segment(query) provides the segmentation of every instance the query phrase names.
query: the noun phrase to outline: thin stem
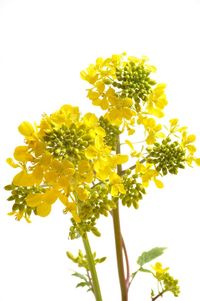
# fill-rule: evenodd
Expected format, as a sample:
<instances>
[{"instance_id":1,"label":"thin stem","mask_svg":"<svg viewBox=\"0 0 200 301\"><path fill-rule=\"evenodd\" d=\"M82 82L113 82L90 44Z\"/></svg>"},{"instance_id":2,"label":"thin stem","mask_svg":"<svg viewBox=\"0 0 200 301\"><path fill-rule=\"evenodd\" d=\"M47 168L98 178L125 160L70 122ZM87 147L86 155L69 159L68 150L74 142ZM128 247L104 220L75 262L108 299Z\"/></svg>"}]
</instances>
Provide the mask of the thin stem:
<instances>
[{"instance_id":1,"label":"thin stem","mask_svg":"<svg viewBox=\"0 0 200 301\"><path fill-rule=\"evenodd\" d=\"M121 291L121 295L122 301L128 301L128 293L127 286L124 269L123 255L123 251L122 246L123 245L122 240L120 223L119 212L119 205L117 201L117 205L115 209L113 209L112 214L113 219L114 233L116 250L117 262L118 270L118 274L120 283ZM116 147L116 154L120 154L120 140L118 136L118 141ZM120 165L117 166L117 171L118 175L120 175L122 171L122 166Z\"/></svg>"},{"instance_id":2,"label":"thin stem","mask_svg":"<svg viewBox=\"0 0 200 301\"><path fill-rule=\"evenodd\" d=\"M102 298L99 283L97 274L95 266L95 264L93 256L89 242L87 235L86 235L83 237L82 238L86 253L88 264L91 275L92 281L92 285L94 292L94 296L95 294L96 301L102 301Z\"/></svg>"},{"instance_id":3,"label":"thin stem","mask_svg":"<svg viewBox=\"0 0 200 301\"><path fill-rule=\"evenodd\" d=\"M119 214L119 209L117 204L117 208L113 210L113 215L112 213L113 218L114 232L115 240L116 252L117 260L118 272L121 290L121 293L122 301L128 301L128 295L126 282L124 268L123 256L122 247L122 241L120 225Z\"/></svg>"},{"instance_id":4,"label":"thin stem","mask_svg":"<svg viewBox=\"0 0 200 301\"><path fill-rule=\"evenodd\" d=\"M164 295L163 294L167 291L165 290L164 290L161 292L156 296L152 298L152 301L154 301L160 297Z\"/></svg>"},{"instance_id":5,"label":"thin stem","mask_svg":"<svg viewBox=\"0 0 200 301\"><path fill-rule=\"evenodd\" d=\"M134 165L130 167L125 170L121 170L120 175L124 175L125 174L127 170L134 170L136 168L136 164L134 164ZM138 162L140 163L144 163L146 160L146 158L145 158L140 161Z\"/></svg>"},{"instance_id":6,"label":"thin stem","mask_svg":"<svg viewBox=\"0 0 200 301\"><path fill-rule=\"evenodd\" d=\"M94 293L94 290L92 280L90 275L90 271L87 269L86 271L89 283L91 287L92 292Z\"/></svg>"},{"instance_id":7,"label":"thin stem","mask_svg":"<svg viewBox=\"0 0 200 301\"><path fill-rule=\"evenodd\" d=\"M130 272L129 261L127 252L124 240L121 234L122 243L122 247L124 254L126 265L126 287L129 288L130 274Z\"/></svg>"}]
</instances>

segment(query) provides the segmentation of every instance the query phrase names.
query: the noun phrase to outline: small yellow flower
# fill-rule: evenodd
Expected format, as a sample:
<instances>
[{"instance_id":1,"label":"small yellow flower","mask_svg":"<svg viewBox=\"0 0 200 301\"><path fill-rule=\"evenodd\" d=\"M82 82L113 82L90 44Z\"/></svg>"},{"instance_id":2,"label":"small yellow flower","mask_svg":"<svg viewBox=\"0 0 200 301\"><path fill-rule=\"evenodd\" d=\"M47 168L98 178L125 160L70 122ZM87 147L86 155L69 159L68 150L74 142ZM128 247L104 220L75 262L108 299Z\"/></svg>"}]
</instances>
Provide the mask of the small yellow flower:
<instances>
[{"instance_id":1,"label":"small yellow flower","mask_svg":"<svg viewBox=\"0 0 200 301\"><path fill-rule=\"evenodd\" d=\"M154 266L152 266L153 269L156 273L156 275L161 275L166 273L169 269L169 267L165 268L162 267L162 263L158 262L156 262Z\"/></svg>"}]
</instances>

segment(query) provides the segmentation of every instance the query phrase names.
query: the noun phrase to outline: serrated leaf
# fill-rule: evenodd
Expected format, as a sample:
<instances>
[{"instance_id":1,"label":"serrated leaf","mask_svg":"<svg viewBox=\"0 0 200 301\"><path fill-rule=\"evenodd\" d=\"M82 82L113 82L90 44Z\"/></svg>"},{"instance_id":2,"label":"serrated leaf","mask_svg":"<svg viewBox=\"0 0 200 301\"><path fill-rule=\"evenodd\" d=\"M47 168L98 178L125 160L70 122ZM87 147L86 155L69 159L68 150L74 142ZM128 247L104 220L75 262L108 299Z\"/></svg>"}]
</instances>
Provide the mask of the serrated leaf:
<instances>
[{"instance_id":1,"label":"serrated leaf","mask_svg":"<svg viewBox=\"0 0 200 301\"><path fill-rule=\"evenodd\" d=\"M72 275L72 276L77 277L85 281L86 283L88 281L87 277L84 275L80 273L76 272L75 271Z\"/></svg>"},{"instance_id":2,"label":"serrated leaf","mask_svg":"<svg viewBox=\"0 0 200 301\"><path fill-rule=\"evenodd\" d=\"M81 287L89 286L89 283L87 282L81 282L77 284L76 287L76 288Z\"/></svg>"},{"instance_id":3,"label":"serrated leaf","mask_svg":"<svg viewBox=\"0 0 200 301\"><path fill-rule=\"evenodd\" d=\"M163 251L167 248L156 247L148 251L144 252L138 257L137 262L138 265L142 266L147 263L162 255L165 252Z\"/></svg>"}]
</instances>

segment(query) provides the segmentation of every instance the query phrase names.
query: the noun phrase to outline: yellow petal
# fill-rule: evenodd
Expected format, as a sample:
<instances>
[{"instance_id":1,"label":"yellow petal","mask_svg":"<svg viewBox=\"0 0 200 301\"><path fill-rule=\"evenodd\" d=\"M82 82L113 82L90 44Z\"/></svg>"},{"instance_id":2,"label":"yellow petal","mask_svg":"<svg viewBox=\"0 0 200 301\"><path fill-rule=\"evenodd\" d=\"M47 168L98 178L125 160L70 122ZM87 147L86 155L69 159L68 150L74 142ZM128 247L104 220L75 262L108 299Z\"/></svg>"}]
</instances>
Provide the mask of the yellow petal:
<instances>
[{"instance_id":1,"label":"yellow petal","mask_svg":"<svg viewBox=\"0 0 200 301\"><path fill-rule=\"evenodd\" d=\"M194 160L197 165L200 166L200 158L195 158Z\"/></svg>"},{"instance_id":2,"label":"yellow petal","mask_svg":"<svg viewBox=\"0 0 200 301\"><path fill-rule=\"evenodd\" d=\"M157 188L161 188L160 189L164 187L164 183L163 185L162 181L158 180L159 179L154 178L154 182Z\"/></svg>"},{"instance_id":3,"label":"yellow petal","mask_svg":"<svg viewBox=\"0 0 200 301\"><path fill-rule=\"evenodd\" d=\"M196 151L197 150L195 146L193 145L186 145L186 148L189 150L190 154L194 154Z\"/></svg>"},{"instance_id":4,"label":"yellow petal","mask_svg":"<svg viewBox=\"0 0 200 301\"><path fill-rule=\"evenodd\" d=\"M43 195L39 193L35 193L37 194L31 194L26 197L26 202L29 207L33 208L39 206L39 205L42 201L43 197Z\"/></svg>"},{"instance_id":5,"label":"yellow petal","mask_svg":"<svg viewBox=\"0 0 200 301\"><path fill-rule=\"evenodd\" d=\"M118 192L119 193L117 185L112 185L111 190L111 195L115 197L116 196L118 196Z\"/></svg>"},{"instance_id":6,"label":"yellow petal","mask_svg":"<svg viewBox=\"0 0 200 301\"><path fill-rule=\"evenodd\" d=\"M19 146L15 148L14 153L14 158L18 161L25 162L30 161L34 158L33 157L30 153L28 153L29 148L26 146Z\"/></svg>"},{"instance_id":7,"label":"yellow petal","mask_svg":"<svg viewBox=\"0 0 200 301\"><path fill-rule=\"evenodd\" d=\"M156 143L155 142L155 133L153 132L149 132L149 134L146 139L146 142L148 145Z\"/></svg>"},{"instance_id":8,"label":"yellow petal","mask_svg":"<svg viewBox=\"0 0 200 301\"><path fill-rule=\"evenodd\" d=\"M50 189L52 190L47 190L43 195L43 199L46 203L51 204L53 204L57 199L59 194L58 190L54 189Z\"/></svg>"},{"instance_id":9,"label":"yellow petal","mask_svg":"<svg viewBox=\"0 0 200 301\"><path fill-rule=\"evenodd\" d=\"M179 120L177 118L173 118L175 119L172 119L169 121L171 126L173 126L173 127L178 125Z\"/></svg>"},{"instance_id":10,"label":"yellow petal","mask_svg":"<svg viewBox=\"0 0 200 301\"><path fill-rule=\"evenodd\" d=\"M36 212L37 210L37 215L42 216L40 217L45 217L49 215L51 211L51 205L45 202L42 203L38 206L37 207Z\"/></svg>"},{"instance_id":11,"label":"yellow petal","mask_svg":"<svg viewBox=\"0 0 200 301\"><path fill-rule=\"evenodd\" d=\"M95 85L98 91L98 92L102 94L105 88L105 84L101 81L98 81L98 83L97 81Z\"/></svg>"},{"instance_id":12,"label":"yellow petal","mask_svg":"<svg viewBox=\"0 0 200 301\"><path fill-rule=\"evenodd\" d=\"M60 200L66 207L68 203L68 197L66 195L62 194L60 194L59 197Z\"/></svg>"},{"instance_id":13,"label":"yellow petal","mask_svg":"<svg viewBox=\"0 0 200 301\"><path fill-rule=\"evenodd\" d=\"M78 166L78 170L80 173L84 173L89 171L91 167L88 161L86 160L81 160L80 162L79 160Z\"/></svg>"},{"instance_id":14,"label":"yellow petal","mask_svg":"<svg viewBox=\"0 0 200 301\"><path fill-rule=\"evenodd\" d=\"M81 201L85 201L88 197L89 195L89 191L88 191L85 189L81 187L78 187L76 190L78 197Z\"/></svg>"},{"instance_id":15,"label":"yellow petal","mask_svg":"<svg viewBox=\"0 0 200 301\"><path fill-rule=\"evenodd\" d=\"M30 136L34 133L34 129L32 125L27 121L22 122L19 126L18 129L21 134L25 136Z\"/></svg>"},{"instance_id":16,"label":"yellow petal","mask_svg":"<svg viewBox=\"0 0 200 301\"><path fill-rule=\"evenodd\" d=\"M13 179L13 184L17 186L32 186L34 185L36 181L35 177L31 174L28 174L24 171L22 171L16 175Z\"/></svg>"},{"instance_id":17,"label":"yellow petal","mask_svg":"<svg viewBox=\"0 0 200 301\"><path fill-rule=\"evenodd\" d=\"M19 167L19 165L15 163L13 159L11 158L7 158L6 161L11 167L15 168Z\"/></svg>"},{"instance_id":18,"label":"yellow petal","mask_svg":"<svg viewBox=\"0 0 200 301\"><path fill-rule=\"evenodd\" d=\"M91 90L89 90L87 96L89 99L94 100L98 99L99 95L99 93Z\"/></svg>"},{"instance_id":19,"label":"yellow petal","mask_svg":"<svg viewBox=\"0 0 200 301\"><path fill-rule=\"evenodd\" d=\"M97 151L95 147L90 145L85 151L85 155L87 159L92 159L96 157L97 155Z\"/></svg>"},{"instance_id":20,"label":"yellow petal","mask_svg":"<svg viewBox=\"0 0 200 301\"><path fill-rule=\"evenodd\" d=\"M77 223L81 222L81 220L76 211L75 210L71 210L73 211L70 211L76 223L77 221Z\"/></svg>"},{"instance_id":21,"label":"yellow petal","mask_svg":"<svg viewBox=\"0 0 200 301\"><path fill-rule=\"evenodd\" d=\"M126 191L123 184L118 184L118 189L120 193L125 194L126 192Z\"/></svg>"},{"instance_id":22,"label":"yellow petal","mask_svg":"<svg viewBox=\"0 0 200 301\"><path fill-rule=\"evenodd\" d=\"M123 155L119 154L114 156L113 157L112 159L114 164L119 165L120 165L127 162L129 158L128 155Z\"/></svg>"},{"instance_id":23,"label":"yellow petal","mask_svg":"<svg viewBox=\"0 0 200 301\"><path fill-rule=\"evenodd\" d=\"M87 113L83 118L84 122L88 127L92 127L97 125L98 123L98 119L95 114L89 113Z\"/></svg>"},{"instance_id":24,"label":"yellow petal","mask_svg":"<svg viewBox=\"0 0 200 301\"><path fill-rule=\"evenodd\" d=\"M194 135L189 135L187 138L187 143L191 143L195 141L196 140L196 136Z\"/></svg>"},{"instance_id":25,"label":"yellow petal","mask_svg":"<svg viewBox=\"0 0 200 301\"><path fill-rule=\"evenodd\" d=\"M133 143L132 145L131 141L127 140L125 140L125 143L132 149L130 150L134 150Z\"/></svg>"}]
</instances>

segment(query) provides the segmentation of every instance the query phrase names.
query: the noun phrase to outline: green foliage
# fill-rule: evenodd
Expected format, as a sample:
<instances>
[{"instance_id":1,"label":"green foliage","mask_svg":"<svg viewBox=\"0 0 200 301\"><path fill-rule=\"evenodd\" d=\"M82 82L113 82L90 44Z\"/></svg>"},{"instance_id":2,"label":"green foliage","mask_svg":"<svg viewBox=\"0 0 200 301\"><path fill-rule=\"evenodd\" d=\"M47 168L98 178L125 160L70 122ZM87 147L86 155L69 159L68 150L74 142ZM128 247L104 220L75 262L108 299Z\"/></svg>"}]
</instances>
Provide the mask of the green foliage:
<instances>
[{"instance_id":1,"label":"green foliage","mask_svg":"<svg viewBox=\"0 0 200 301\"><path fill-rule=\"evenodd\" d=\"M78 278L82 280L82 281L77 284L76 287L76 288L81 287L87 287L87 292L92 291L93 293L93 289L92 285L91 280L88 274L84 275L80 273L76 272L75 272L71 275Z\"/></svg>"},{"instance_id":2,"label":"green foliage","mask_svg":"<svg viewBox=\"0 0 200 301\"><path fill-rule=\"evenodd\" d=\"M147 263L162 255L165 252L163 251L167 248L158 247L156 247L148 251L144 252L138 257L137 262L138 265L142 266Z\"/></svg>"}]
</instances>

